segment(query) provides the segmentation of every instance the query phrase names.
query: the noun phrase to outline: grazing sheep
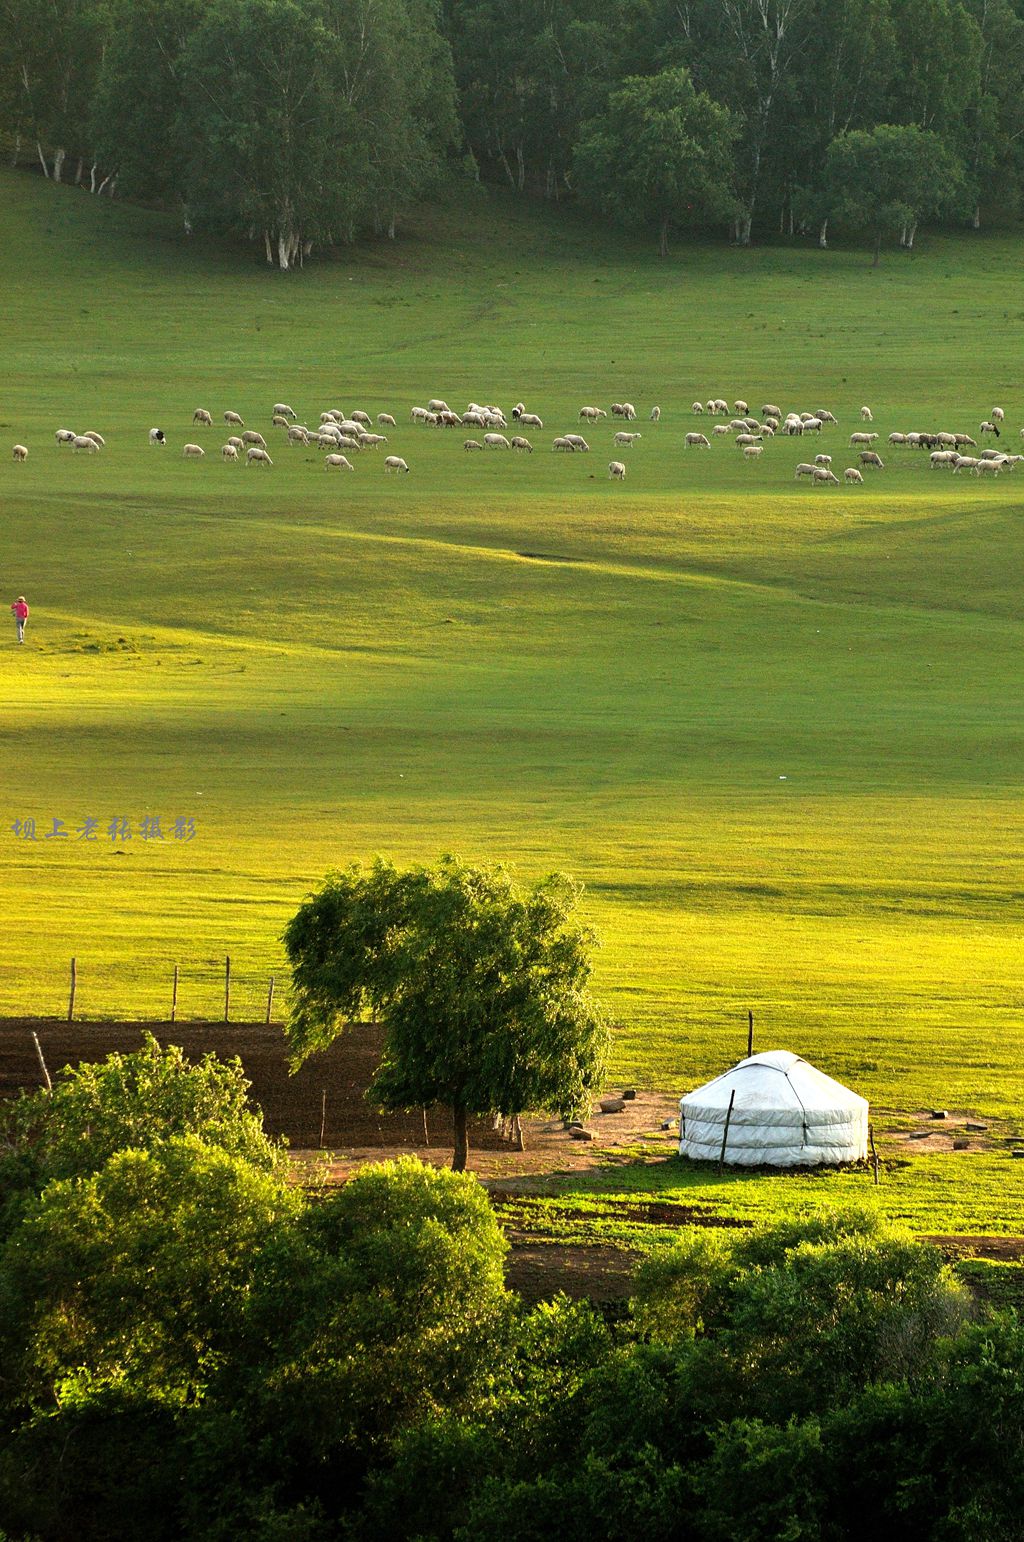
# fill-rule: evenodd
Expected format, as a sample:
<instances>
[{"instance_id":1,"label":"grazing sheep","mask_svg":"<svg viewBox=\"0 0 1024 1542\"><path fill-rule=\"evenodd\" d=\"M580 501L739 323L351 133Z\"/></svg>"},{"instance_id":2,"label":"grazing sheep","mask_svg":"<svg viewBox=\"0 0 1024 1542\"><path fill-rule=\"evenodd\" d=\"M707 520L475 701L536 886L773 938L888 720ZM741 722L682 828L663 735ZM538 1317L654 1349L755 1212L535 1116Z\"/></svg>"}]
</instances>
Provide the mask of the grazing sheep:
<instances>
[{"instance_id":1,"label":"grazing sheep","mask_svg":"<svg viewBox=\"0 0 1024 1542\"><path fill-rule=\"evenodd\" d=\"M757 426L757 431L770 437L774 437L779 425L777 420L769 418Z\"/></svg>"},{"instance_id":2,"label":"grazing sheep","mask_svg":"<svg viewBox=\"0 0 1024 1542\"><path fill-rule=\"evenodd\" d=\"M747 415L743 420L747 429L754 433L760 431L760 421L755 417Z\"/></svg>"},{"instance_id":3,"label":"grazing sheep","mask_svg":"<svg viewBox=\"0 0 1024 1542\"><path fill-rule=\"evenodd\" d=\"M858 432L851 434L849 443L851 447L858 445L869 445L879 438L878 433L871 433Z\"/></svg>"},{"instance_id":4,"label":"grazing sheep","mask_svg":"<svg viewBox=\"0 0 1024 1542\"><path fill-rule=\"evenodd\" d=\"M632 403L626 402L612 405L612 414L622 417L629 421L636 419L636 410Z\"/></svg>"},{"instance_id":5,"label":"grazing sheep","mask_svg":"<svg viewBox=\"0 0 1024 1542\"><path fill-rule=\"evenodd\" d=\"M552 445L552 451L575 452L575 445L571 443L568 437L561 436L554 439Z\"/></svg>"},{"instance_id":6,"label":"grazing sheep","mask_svg":"<svg viewBox=\"0 0 1024 1542\"><path fill-rule=\"evenodd\" d=\"M460 426L462 422L460 415L446 409L435 414L435 425L442 428ZM505 421L502 415L487 412L484 416L487 423L496 426L505 426Z\"/></svg>"},{"instance_id":7,"label":"grazing sheep","mask_svg":"<svg viewBox=\"0 0 1024 1542\"><path fill-rule=\"evenodd\" d=\"M930 453L930 462L932 469L947 467L953 467L960 458L956 451L944 450L935 450Z\"/></svg>"},{"instance_id":8,"label":"grazing sheep","mask_svg":"<svg viewBox=\"0 0 1024 1542\"><path fill-rule=\"evenodd\" d=\"M434 414L427 409L419 406L415 406L411 409L410 418L411 422L426 422L434 420Z\"/></svg>"},{"instance_id":9,"label":"grazing sheep","mask_svg":"<svg viewBox=\"0 0 1024 1542\"><path fill-rule=\"evenodd\" d=\"M360 423L366 427L372 427L372 419L366 412L358 410L354 410L349 415L352 420Z\"/></svg>"},{"instance_id":10,"label":"grazing sheep","mask_svg":"<svg viewBox=\"0 0 1024 1542\"><path fill-rule=\"evenodd\" d=\"M878 454L873 450L864 450L860 452L859 459L862 465L868 465L876 467L879 469L884 469L884 464Z\"/></svg>"},{"instance_id":11,"label":"grazing sheep","mask_svg":"<svg viewBox=\"0 0 1024 1542\"><path fill-rule=\"evenodd\" d=\"M238 461L239 457L238 450L236 446L230 443L225 443L221 449L222 458L226 461Z\"/></svg>"},{"instance_id":12,"label":"grazing sheep","mask_svg":"<svg viewBox=\"0 0 1024 1542\"><path fill-rule=\"evenodd\" d=\"M630 446L643 436L637 432L618 431L613 437L613 443L617 446Z\"/></svg>"},{"instance_id":13,"label":"grazing sheep","mask_svg":"<svg viewBox=\"0 0 1024 1542\"><path fill-rule=\"evenodd\" d=\"M903 445L907 445L907 435L899 432L893 432L888 437L888 442L890 446Z\"/></svg>"},{"instance_id":14,"label":"grazing sheep","mask_svg":"<svg viewBox=\"0 0 1024 1542\"><path fill-rule=\"evenodd\" d=\"M388 442L387 437L383 435L371 433L363 433L358 436L360 444L371 449Z\"/></svg>"},{"instance_id":15,"label":"grazing sheep","mask_svg":"<svg viewBox=\"0 0 1024 1542\"><path fill-rule=\"evenodd\" d=\"M792 436L802 436L804 429L803 421L798 417L788 417L784 425L786 434Z\"/></svg>"},{"instance_id":16,"label":"grazing sheep","mask_svg":"<svg viewBox=\"0 0 1024 1542\"><path fill-rule=\"evenodd\" d=\"M307 428L302 425L293 424L288 427L287 434L287 440L289 444L300 444L304 446L308 445L310 436Z\"/></svg>"},{"instance_id":17,"label":"grazing sheep","mask_svg":"<svg viewBox=\"0 0 1024 1542\"><path fill-rule=\"evenodd\" d=\"M746 415L749 409L746 401L738 400L733 402L733 411L738 414Z\"/></svg>"},{"instance_id":18,"label":"grazing sheep","mask_svg":"<svg viewBox=\"0 0 1024 1542\"><path fill-rule=\"evenodd\" d=\"M991 418L993 422L1003 422L1005 418L1005 411L1000 407L994 407L991 411Z\"/></svg>"},{"instance_id":19,"label":"grazing sheep","mask_svg":"<svg viewBox=\"0 0 1024 1542\"><path fill-rule=\"evenodd\" d=\"M236 427L244 428L244 421L238 413L229 410L224 412L223 417L225 424Z\"/></svg>"},{"instance_id":20,"label":"grazing sheep","mask_svg":"<svg viewBox=\"0 0 1024 1542\"><path fill-rule=\"evenodd\" d=\"M74 430L63 429L58 429L55 434L56 442L58 446L65 445L71 445L77 436Z\"/></svg>"},{"instance_id":21,"label":"grazing sheep","mask_svg":"<svg viewBox=\"0 0 1024 1542\"><path fill-rule=\"evenodd\" d=\"M492 432L484 435L484 444L486 448L495 449L508 449L511 447L508 439L502 433Z\"/></svg>"},{"instance_id":22,"label":"grazing sheep","mask_svg":"<svg viewBox=\"0 0 1024 1542\"><path fill-rule=\"evenodd\" d=\"M694 415L703 415L705 409L703 404L698 401L694 401L691 406L691 410ZM1024 435L1024 430L1022 430L1022 435Z\"/></svg>"},{"instance_id":23,"label":"grazing sheep","mask_svg":"<svg viewBox=\"0 0 1024 1542\"><path fill-rule=\"evenodd\" d=\"M956 445L956 435L949 432L940 432L935 436L940 447L952 447Z\"/></svg>"},{"instance_id":24,"label":"grazing sheep","mask_svg":"<svg viewBox=\"0 0 1024 1542\"><path fill-rule=\"evenodd\" d=\"M826 409L817 409L814 416L820 419L824 424L837 425L838 421L834 415Z\"/></svg>"},{"instance_id":25,"label":"grazing sheep","mask_svg":"<svg viewBox=\"0 0 1024 1542\"><path fill-rule=\"evenodd\" d=\"M518 421L525 411L525 405L523 402L519 402L513 407L511 415L514 421Z\"/></svg>"},{"instance_id":26,"label":"grazing sheep","mask_svg":"<svg viewBox=\"0 0 1024 1542\"><path fill-rule=\"evenodd\" d=\"M16 443L13 447L13 460L16 462L23 462L27 460L28 456L28 450L26 446Z\"/></svg>"},{"instance_id":27,"label":"grazing sheep","mask_svg":"<svg viewBox=\"0 0 1024 1542\"><path fill-rule=\"evenodd\" d=\"M624 480L626 473L626 465L620 461L611 461L609 464L609 479Z\"/></svg>"},{"instance_id":28,"label":"grazing sheep","mask_svg":"<svg viewBox=\"0 0 1024 1542\"><path fill-rule=\"evenodd\" d=\"M990 472L994 475L998 475L1003 466L1003 461L994 459L985 459L983 458L978 460L972 469L971 474L977 476Z\"/></svg>"},{"instance_id":29,"label":"grazing sheep","mask_svg":"<svg viewBox=\"0 0 1024 1542\"><path fill-rule=\"evenodd\" d=\"M608 415L605 410L592 406L585 406L580 409L578 417L580 421L597 422L599 419Z\"/></svg>"},{"instance_id":30,"label":"grazing sheep","mask_svg":"<svg viewBox=\"0 0 1024 1542\"><path fill-rule=\"evenodd\" d=\"M801 463L796 466L794 480L798 479L803 476L812 477L817 469L813 464L805 463Z\"/></svg>"},{"instance_id":31,"label":"grazing sheep","mask_svg":"<svg viewBox=\"0 0 1024 1542\"><path fill-rule=\"evenodd\" d=\"M590 448L589 444L582 436L575 434L570 434L565 436L575 451L583 453L589 452Z\"/></svg>"},{"instance_id":32,"label":"grazing sheep","mask_svg":"<svg viewBox=\"0 0 1024 1542\"><path fill-rule=\"evenodd\" d=\"M829 468L823 467L815 467L812 474L812 482L819 485L824 484L830 484L839 485L839 480Z\"/></svg>"},{"instance_id":33,"label":"grazing sheep","mask_svg":"<svg viewBox=\"0 0 1024 1542\"><path fill-rule=\"evenodd\" d=\"M205 454L204 449L199 445L192 443L186 443L183 448L183 458L202 458Z\"/></svg>"},{"instance_id":34,"label":"grazing sheep","mask_svg":"<svg viewBox=\"0 0 1024 1542\"><path fill-rule=\"evenodd\" d=\"M338 431L330 432L325 429L316 435L316 444L318 449L328 449L337 447L341 442L342 437Z\"/></svg>"},{"instance_id":35,"label":"grazing sheep","mask_svg":"<svg viewBox=\"0 0 1024 1542\"><path fill-rule=\"evenodd\" d=\"M99 449L105 447L105 440L102 435L94 431L85 431L84 435L82 436L93 440Z\"/></svg>"},{"instance_id":36,"label":"grazing sheep","mask_svg":"<svg viewBox=\"0 0 1024 1542\"><path fill-rule=\"evenodd\" d=\"M980 451L980 458L984 460L992 459L999 460L1006 458L1002 451L992 448L987 448Z\"/></svg>"},{"instance_id":37,"label":"grazing sheep","mask_svg":"<svg viewBox=\"0 0 1024 1542\"><path fill-rule=\"evenodd\" d=\"M395 455L390 455L385 458L384 465L385 472L389 473L393 471L409 473L409 467L404 459Z\"/></svg>"},{"instance_id":38,"label":"grazing sheep","mask_svg":"<svg viewBox=\"0 0 1024 1542\"><path fill-rule=\"evenodd\" d=\"M516 435L511 438L511 449L518 451L526 450L529 454L533 452L533 447L530 441L525 437Z\"/></svg>"},{"instance_id":39,"label":"grazing sheep","mask_svg":"<svg viewBox=\"0 0 1024 1542\"><path fill-rule=\"evenodd\" d=\"M266 466L272 466L273 462L266 449L259 446L250 446L246 452L246 465L259 464Z\"/></svg>"},{"instance_id":40,"label":"grazing sheep","mask_svg":"<svg viewBox=\"0 0 1024 1542\"><path fill-rule=\"evenodd\" d=\"M236 448L236 450L241 451L244 447L243 440L237 436L230 436L226 442Z\"/></svg>"},{"instance_id":41,"label":"grazing sheep","mask_svg":"<svg viewBox=\"0 0 1024 1542\"><path fill-rule=\"evenodd\" d=\"M446 402L441 399L431 399L427 405L428 412L436 414L442 412L446 412L450 410Z\"/></svg>"},{"instance_id":42,"label":"grazing sheep","mask_svg":"<svg viewBox=\"0 0 1024 1542\"><path fill-rule=\"evenodd\" d=\"M759 442L762 436L749 433L741 433L736 435L735 440L735 444L739 447L744 448Z\"/></svg>"},{"instance_id":43,"label":"grazing sheep","mask_svg":"<svg viewBox=\"0 0 1024 1542\"><path fill-rule=\"evenodd\" d=\"M845 469L844 474L844 478L847 483L854 484L863 484L864 480L862 472L856 468L850 467Z\"/></svg>"},{"instance_id":44,"label":"grazing sheep","mask_svg":"<svg viewBox=\"0 0 1024 1542\"><path fill-rule=\"evenodd\" d=\"M781 408L772 403L762 405L761 412L762 417L767 417L771 416L781 420L783 415Z\"/></svg>"},{"instance_id":45,"label":"grazing sheep","mask_svg":"<svg viewBox=\"0 0 1024 1542\"><path fill-rule=\"evenodd\" d=\"M660 422L661 411L660 406L656 405L652 407L650 414L650 422Z\"/></svg>"},{"instance_id":46,"label":"grazing sheep","mask_svg":"<svg viewBox=\"0 0 1024 1542\"><path fill-rule=\"evenodd\" d=\"M464 441L464 451L472 451L477 450L482 451L484 447L477 439L468 439Z\"/></svg>"},{"instance_id":47,"label":"grazing sheep","mask_svg":"<svg viewBox=\"0 0 1024 1542\"><path fill-rule=\"evenodd\" d=\"M326 469L353 470L352 464L345 455L338 453L333 453L325 456L325 465Z\"/></svg>"},{"instance_id":48,"label":"grazing sheep","mask_svg":"<svg viewBox=\"0 0 1024 1542\"><path fill-rule=\"evenodd\" d=\"M72 448L73 452L84 451L91 454L98 453L99 447L93 438L87 435L76 435L72 442Z\"/></svg>"},{"instance_id":49,"label":"grazing sheep","mask_svg":"<svg viewBox=\"0 0 1024 1542\"><path fill-rule=\"evenodd\" d=\"M728 415L729 409L728 404L725 399L720 398L714 400L713 407L715 413L724 416Z\"/></svg>"},{"instance_id":50,"label":"grazing sheep","mask_svg":"<svg viewBox=\"0 0 1024 1542\"><path fill-rule=\"evenodd\" d=\"M703 448L710 448L710 442L706 436L702 433L696 432L689 432L685 437L685 447L690 448L696 447Z\"/></svg>"},{"instance_id":51,"label":"grazing sheep","mask_svg":"<svg viewBox=\"0 0 1024 1542\"><path fill-rule=\"evenodd\" d=\"M985 420L979 426L979 432L983 435L990 434L1000 438L1000 431L995 421L989 421Z\"/></svg>"},{"instance_id":52,"label":"grazing sheep","mask_svg":"<svg viewBox=\"0 0 1024 1542\"><path fill-rule=\"evenodd\" d=\"M830 467L832 463L832 456L827 454L817 454L815 457L815 465Z\"/></svg>"},{"instance_id":53,"label":"grazing sheep","mask_svg":"<svg viewBox=\"0 0 1024 1542\"><path fill-rule=\"evenodd\" d=\"M395 418L390 413L382 412L377 415L377 425L380 427L397 427Z\"/></svg>"},{"instance_id":54,"label":"grazing sheep","mask_svg":"<svg viewBox=\"0 0 1024 1542\"><path fill-rule=\"evenodd\" d=\"M956 433L954 436L954 441L957 447L968 446L977 447L977 442L969 435L965 433Z\"/></svg>"},{"instance_id":55,"label":"grazing sheep","mask_svg":"<svg viewBox=\"0 0 1024 1542\"><path fill-rule=\"evenodd\" d=\"M274 414L272 421L272 426L277 427L283 426L287 427L289 423L289 419L285 415L279 414Z\"/></svg>"},{"instance_id":56,"label":"grazing sheep","mask_svg":"<svg viewBox=\"0 0 1024 1542\"><path fill-rule=\"evenodd\" d=\"M520 414L518 421L522 427L530 426L538 430L542 430L544 425L542 419L536 414L524 412Z\"/></svg>"},{"instance_id":57,"label":"grazing sheep","mask_svg":"<svg viewBox=\"0 0 1024 1542\"><path fill-rule=\"evenodd\" d=\"M728 425L730 431L736 433L741 433L747 431L748 425L746 418L733 418Z\"/></svg>"},{"instance_id":58,"label":"grazing sheep","mask_svg":"<svg viewBox=\"0 0 1024 1542\"><path fill-rule=\"evenodd\" d=\"M274 404L273 410L273 414L287 417L293 419L297 416L293 408L286 404L282 403Z\"/></svg>"},{"instance_id":59,"label":"grazing sheep","mask_svg":"<svg viewBox=\"0 0 1024 1542\"><path fill-rule=\"evenodd\" d=\"M823 427L822 420L813 416L809 416L803 420L803 429L805 433L808 432L820 433Z\"/></svg>"},{"instance_id":60,"label":"grazing sheep","mask_svg":"<svg viewBox=\"0 0 1024 1542\"><path fill-rule=\"evenodd\" d=\"M461 421L464 426L485 427L487 422L486 414L480 410L467 410L462 416Z\"/></svg>"},{"instance_id":61,"label":"grazing sheep","mask_svg":"<svg viewBox=\"0 0 1024 1542\"><path fill-rule=\"evenodd\" d=\"M718 437L728 436L731 430L728 424L715 424L712 429L713 436Z\"/></svg>"},{"instance_id":62,"label":"grazing sheep","mask_svg":"<svg viewBox=\"0 0 1024 1542\"><path fill-rule=\"evenodd\" d=\"M862 406L860 410L860 417L862 422L873 422L873 415L869 406Z\"/></svg>"},{"instance_id":63,"label":"grazing sheep","mask_svg":"<svg viewBox=\"0 0 1024 1542\"><path fill-rule=\"evenodd\" d=\"M266 448L266 442L262 435L257 431L253 430L245 430L241 436L243 444L257 446L264 449ZM305 433L304 428L301 432Z\"/></svg>"},{"instance_id":64,"label":"grazing sheep","mask_svg":"<svg viewBox=\"0 0 1024 1542\"><path fill-rule=\"evenodd\" d=\"M753 460L762 455L763 451L763 445L759 444L749 444L743 447L743 454L744 458Z\"/></svg>"},{"instance_id":65,"label":"grazing sheep","mask_svg":"<svg viewBox=\"0 0 1024 1542\"><path fill-rule=\"evenodd\" d=\"M192 421L194 425L198 424L202 426L212 426L213 421L210 413L206 410L198 407L194 412Z\"/></svg>"},{"instance_id":66,"label":"grazing sheep","mask_svg":"<svg viewBox=\"0 0 1024 1542\"><path fill-rule=\"evenodd\" d=\"M488 427L506 428L507 425L505 417L501 409L490 405L485 405L484 411Z\"/></svg>"},{"instance_id":67,"label":"grazing sheep","mask_svg":"<svg viewBox=\"0 0 1024 1542\"><path fill-rule=\"evenodd\" d=\"M148 436L149 445L166 446L166 440L164 432L159 428L150 428Z\"/></svg>"},{"instance_id":68,"label":"grazing sheep","mask_svg":"<svg viewBox=\"0 0 1024 1542\"><path fill-rule=\"evenodd\" d=\"M978 457L963 456L958 453L955 456L953 467L953 474L956 474L965 468L972 470L978 463Z\"/></svg>"}]
</instances>

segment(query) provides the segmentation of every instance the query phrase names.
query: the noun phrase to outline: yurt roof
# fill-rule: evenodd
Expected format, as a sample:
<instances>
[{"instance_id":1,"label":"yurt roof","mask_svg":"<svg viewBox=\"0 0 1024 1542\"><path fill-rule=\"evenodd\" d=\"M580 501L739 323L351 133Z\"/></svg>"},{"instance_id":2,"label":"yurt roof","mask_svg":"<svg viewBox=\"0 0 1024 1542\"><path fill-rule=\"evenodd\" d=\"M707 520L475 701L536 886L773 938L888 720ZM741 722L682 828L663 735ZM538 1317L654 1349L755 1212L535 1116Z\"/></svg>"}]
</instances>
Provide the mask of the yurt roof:
<instances>
[{"instance_id":1,"label":"yurt roof","mask_svg":"<svg viewBox=\"0 0 1024 1542\"><path fill-rule=\"evenodd\" d=\"M793 1052L774 1050L749 1057L716 1078L700 1087L681 1100L683 1106L692 1103L703 1108L727 1108L734 1092L734 1116L738 1110L777 1110L797 1108L809 1113L840 1108L867 1108L867 1101Z\"/></svg>"}]
</instances>

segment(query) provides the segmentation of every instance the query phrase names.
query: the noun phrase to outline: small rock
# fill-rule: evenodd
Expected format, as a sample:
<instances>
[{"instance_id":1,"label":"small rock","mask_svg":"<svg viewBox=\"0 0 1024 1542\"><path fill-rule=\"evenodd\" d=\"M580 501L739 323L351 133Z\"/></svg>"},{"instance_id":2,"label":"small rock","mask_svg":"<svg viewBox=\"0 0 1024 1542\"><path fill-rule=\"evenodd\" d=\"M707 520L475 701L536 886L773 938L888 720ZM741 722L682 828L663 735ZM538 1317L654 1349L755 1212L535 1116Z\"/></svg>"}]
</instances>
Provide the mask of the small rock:
<instances>
[{"instance_id":1,"label":"small rock","mask_svg":"<svg viewBox=\"0 0 1024 1542\"><path fill-rule=\"evenodd\" d=\"M667 1131L675 1129L677 1127L678 1121L674 1119L670 1119L662 1122L660 1129L663 1131Z\"/></svg>"},{"instance_id":2,"label":"small rock","mask_svg":"<svg viewBox=\"0 0 1024 1542\"><path fill-rule=\"evenodd\" d=\"M1012 1158L1024 1158L1024 1148L1017 1148L1012 1150L1010 1154Z\"/></svg>"},{"instance_id":3,"label":"small rock","mask_svg":"<svg viewBox=\"0 0 1024 1542\"><path fill-rule=\"evenodd\" d=\"M932 1110L930 1116L934 1120L945 1120L948 1116L948 1111L944 1110Z\"/></svg>"},{"instance_id":4,"label":"small rock","mask_svg":"<svg viewBox=\"0 0 1024 1542\"><path fill-rule=\"evenodd\" d=\"M594 1136L593 1132L581 1127L570 1129L570 1138L576 1140L589 1142L594 1140ZM1024 1151L1020 1154L1024 1155Z\"/></svg>"},{"instance_id":5,"label":"small rock","mask_svg":"<svg viewBox=\"0 0 1024 1542\"><path fill-rule=\"evenodd\" d=\"M637 1094L635 1088L630 1087L623 1089L621 1096L624 1101L631 1101L635 1099Z\"/></svg>"},{"instance_id":6,"label":"small rock","mask_svg":"<svg viewBox=\"0 0 1024 1542\"><path fill-rule=\"evenodd\" d=\"M969 1131L981 1132L986 1131L988 1127L984 1124L967 1121L965 1124L965 1129Z\"/></svg>"},{"instance_id":7,"label":"small rock","mask_svg":"<svg viewBox=\"0 0 1024 1542\"><path fill-rule=\"evenodd\" d=\"M600 1100L600 1111L604 1114L615 1114L623 1111L625 1106L623 1098L608 1098Z\"/></svg>"},{"instance_id":8,"label":"small rock","mask_svg":"<svg viewBox=\"0 0 1024 1542\"><path fill-rule=\"evenodd\" d=\"M925 1131L910 1132L909 1139L912 1140L922 1140L929 1137L929 1132Z\"/></svg>"},{"instance_id":9,"label":"small rock","mask_svg":"<svg viewBox=\"0 0 1024 1542\"><path fill-rule=\"evenodd\" d=\"M953 1140L953 1150L957 1151L969 1149L970 1145L969 1141L961 1139L961 1140Z\"/></svg>"}]
</instances>

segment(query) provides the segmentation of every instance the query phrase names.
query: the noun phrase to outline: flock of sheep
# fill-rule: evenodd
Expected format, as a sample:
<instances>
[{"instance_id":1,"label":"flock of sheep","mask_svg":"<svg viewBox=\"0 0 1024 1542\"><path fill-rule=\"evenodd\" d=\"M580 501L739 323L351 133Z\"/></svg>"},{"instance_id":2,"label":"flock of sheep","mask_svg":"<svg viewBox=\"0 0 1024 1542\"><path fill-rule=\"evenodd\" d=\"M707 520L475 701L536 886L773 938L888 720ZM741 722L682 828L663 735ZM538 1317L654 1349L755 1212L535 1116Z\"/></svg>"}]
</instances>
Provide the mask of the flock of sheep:
<instances>
[{"instance_id":1,"label":"flock of sheep","mask_svg":"<svg viewBox=\"0 0 1024 1542\"><path fill-rule=\"evenodd\" d=\"M712 438L732 438L746 460L755 461L762 456L767 440L820 434L839 420L827 408L783 415L781 408L770 402L761 407L760 417L750 414L747 401L715 398L691 404L694 417L708 415L730 420L713 425ZM388 445L387 434L374 431L374 420L363 410L322 412L314 429L300 423L288 403L275 403L271 414L271 431L277 431L284 445L314 447L323 452L326 470L353 471L349 455ZM506 433L510 429L502 408L471 402L461 415L439 397L412 408L409 419L415 426L447 428L471 427L482 433L463 441L464 451L507 450L532 453L534 445L522 432ZM933 469L969 470L976 476L997 475L1024 460L995 448L985 448L976 456L962 453L965 449L977 449L977 440L965 432L893 432L888 437L889 446L930 450L930 463ZM268 443L261 431L246 427L242 417L231 409L222 414L226 428L239 431L230 435L219 450L223 461L273 467ZM846 484L864 483L862 467L884 470L884 463L874 446L878 433L862 430L850 434L850 450L856 449L859 466L847 466L842 474ZM821 453L795 467L795 481L804 478L815 484L840 484L832 469L833 455ZM91 430L83 434L62 427L55 435L57 446L92 455L105 447L103 435ZM580 432L555 436L551 449L564 453L589 453L590 445ZM520 402L511 411L516 429L544 430L543 420ZM979 433L999 438L1006 413L1000 406L979 426ZM610 411L587 404L579 409L579 423L596 427ZM612 435L615 450L631 448L643 435L632 429L619 429ZM632 423L638 415L632 402L612 403L611 417ZM689 431L683 440L687 449L711 449L711 439L703 432ZM394 453L384 456L384 472L409 472L407 461ZM197 408L192 419L193 428L213 429L215 420L209 410ZM187 459L202 459L207 451L196 441L183 444L182 455ZM626 462L614 458L608 465L609 478L622 481L626 475ZM166 447L167 440L162 428L150 428L148 438L152 447ZM395 416L381 411L376 418L376 429L397 428ZM17 443L12 451L16 463L28 460L28 447ZM874 421L871 409L866 406L859 409L862 423ZM662 412L654 405L649 420L657 424Z\"/></svg>"}]
</instances>

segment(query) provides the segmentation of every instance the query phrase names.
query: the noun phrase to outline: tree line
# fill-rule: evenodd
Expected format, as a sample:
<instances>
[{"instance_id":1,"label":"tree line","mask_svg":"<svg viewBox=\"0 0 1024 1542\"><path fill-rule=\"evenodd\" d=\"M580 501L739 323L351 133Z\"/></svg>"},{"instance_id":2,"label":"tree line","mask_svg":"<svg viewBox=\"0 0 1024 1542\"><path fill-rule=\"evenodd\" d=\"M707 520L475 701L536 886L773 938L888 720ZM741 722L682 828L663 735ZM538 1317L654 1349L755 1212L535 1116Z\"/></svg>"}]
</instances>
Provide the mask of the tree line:
<instances>
[{"instance_id":1,"label":"tree line","mask_svg":"<svg viewBox=\"0 0 1024 1542\"><path fill-rule=\"evenodd\" d=\"M435 194L455 173L500 181L521 193L580 202L626 227L655 232L663 252L674 231L721 230L744 245L756 236L810 234L826 245L832 220L910 245L920 218L980 221L986 211L1015 215L1024 182L1024 0L610 0L596 12L580 0L167 0L0 0L6 46L0 61L0 124L20 149L31 148L47 176L178 208L185 224L253 239L280 267L368 231L389 231L412 202Z\"/></svg>"},{"instance_id":2,"label":"tree line","mask_svg":"<svg viewBox=\"0 0 1024 1542\"><path fill-rule=\"evenodd\" d=\"M1019 1537L1024 1493L1024 1329L1016 1315L981 1304L937 1251L867 1215L824 1213L747 1230L687 1229L638 1268L629 1302L607 1310L561 1296L531 1307L505 1286L506 1243L484 1190L470 1175L432 1170L413 1159L368 1167L339 1189L289 1183L285 1153L265 1135L238 1062L189 1062L149 1038L138 1052L79 1067L0 1111L0 1535L13 1542L226 1542L240 1536L271 1542L538 1542L556 1535L568 1542L615 1536L625 1542L815 1542Z\"/></svg>"}]
</instances>

